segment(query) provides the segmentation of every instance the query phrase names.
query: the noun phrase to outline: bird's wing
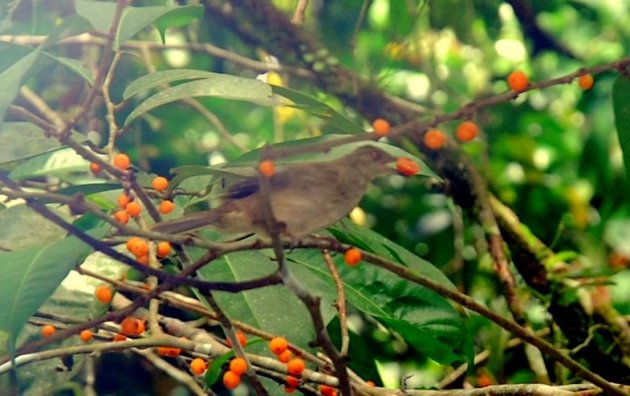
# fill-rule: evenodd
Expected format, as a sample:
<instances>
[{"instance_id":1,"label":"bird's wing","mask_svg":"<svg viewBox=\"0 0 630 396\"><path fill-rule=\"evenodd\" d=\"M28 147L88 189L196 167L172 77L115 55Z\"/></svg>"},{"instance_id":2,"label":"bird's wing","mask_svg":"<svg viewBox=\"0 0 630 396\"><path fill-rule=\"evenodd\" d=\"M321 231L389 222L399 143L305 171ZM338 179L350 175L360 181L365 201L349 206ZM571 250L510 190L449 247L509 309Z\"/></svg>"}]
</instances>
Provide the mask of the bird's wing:
<instances>
[{"instance_id":1,"label":"bird's wing","mask_svg":"<svg viewBox=\"0 0 630 396\"><path fill-rule=\"evenodd\" d=\"M243 199L257 193L260 188L258 178L249 178L233 184L228 187L225 193L221 196L225 200ZM297 172L292 172L289 168L278 172L271 177L269 182L272 190L277 192L282 190L289 186L289 183L293 176Z\"/></svg>"}]
</instances>

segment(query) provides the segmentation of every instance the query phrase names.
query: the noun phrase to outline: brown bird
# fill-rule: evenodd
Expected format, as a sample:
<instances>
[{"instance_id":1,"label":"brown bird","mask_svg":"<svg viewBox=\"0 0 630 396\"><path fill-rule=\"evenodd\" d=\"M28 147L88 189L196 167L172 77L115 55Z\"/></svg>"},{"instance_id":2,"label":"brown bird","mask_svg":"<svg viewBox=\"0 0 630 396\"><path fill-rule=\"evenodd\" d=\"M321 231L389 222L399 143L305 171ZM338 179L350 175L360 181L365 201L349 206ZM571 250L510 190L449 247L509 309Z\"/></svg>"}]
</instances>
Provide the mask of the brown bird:
<instances>
[{"instance_id":1,"label":"brown bird","mask_svg":"<svg viewBox=\"0 0 630 396\"><path fill-rule=\"evenodd\" d=\"M397 159L376 146L365 145L344 156L327 162L312 162L286 165L275 172L269 179L269 198L274 218L283 224L283 235L299 238L332 225L350 212L359 202L373 179L396 171L388 165ZM223 203L214 209L189 214L175 220L158 223L153 227L154 231L169 233L181 233L211 226L220 231L233 234L254 233L261 237L268 237L261 206L259 178L252 177L231 185L223 197Z\"/></svg>"}]
</instances>

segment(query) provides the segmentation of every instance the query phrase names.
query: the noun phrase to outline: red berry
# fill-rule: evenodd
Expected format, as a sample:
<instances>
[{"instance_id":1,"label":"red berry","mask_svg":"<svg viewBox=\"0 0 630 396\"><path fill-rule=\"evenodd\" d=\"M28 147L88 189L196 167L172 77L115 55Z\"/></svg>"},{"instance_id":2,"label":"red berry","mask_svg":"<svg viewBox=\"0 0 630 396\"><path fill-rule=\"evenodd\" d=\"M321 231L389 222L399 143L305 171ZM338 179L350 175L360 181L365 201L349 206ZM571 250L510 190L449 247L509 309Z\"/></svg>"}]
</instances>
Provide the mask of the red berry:
<instances>
[{"instance_id":1,"label":"red berry","mask_svg":"<svg viewBox=\"0 0 630 396\"><path fill-rule=\"evenodd\" d=\"M269 343L269 348L271 352L277 355L278 355L284 352L288 348L288 344L287 340L283 337L274 337Z\"/></svg>"},{"instance_id":2,"label":"red berry","mask_svg":"<svg viewBox=\"0 0 630 396\"><path fill-rule=\"evenodd\" d=\"M515 92L519 92L523 91L528 87L529 83L529 78L523 71L517 70L510 73L507 78L507 83L509 88Z\"/></svg>"}]
</instances>

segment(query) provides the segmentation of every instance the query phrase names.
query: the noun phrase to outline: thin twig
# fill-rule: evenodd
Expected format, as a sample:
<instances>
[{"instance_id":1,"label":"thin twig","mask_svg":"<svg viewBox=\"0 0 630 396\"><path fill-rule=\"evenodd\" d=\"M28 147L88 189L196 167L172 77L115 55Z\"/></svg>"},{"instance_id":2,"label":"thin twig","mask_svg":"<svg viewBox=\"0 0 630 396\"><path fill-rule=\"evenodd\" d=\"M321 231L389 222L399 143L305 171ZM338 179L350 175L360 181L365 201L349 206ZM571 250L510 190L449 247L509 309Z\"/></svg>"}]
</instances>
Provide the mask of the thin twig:
<instances>
[{"instance_id":1,"label":"thin twig","mask_svg":"<svg viewBox=\"0 0 630 396\"><path fill-rule=\"evenodd\" d=\"M299 26L299 25L303 25L303 24L305 20L305 14L307 6L308 6L309 0L298 0L292 17L291 19L291 23L292 23Z\"/></svg>"},{"instance_id":2,"label":"thin twig","mask_svg":"<svg viewBox=\"0 0 630 396\"><path fill-rule=\"evenodd\" d=\"M116 68L121 58L121 51L116 51L103 81L102 92L103 98L107 112L106 113L106 120L108 121L109 129L109 135L108 142L105 149L111 159L113 156L116 139L119 133L119 129L116 122L115 109L116 107L111 98L110 94L110 90Z\"/></svg>"},{"instance_id":3,"label":"thin twig","mask_svg":"<svg viewBox=\"0 0 630 396\"><path fill-rule=\"evenodd\" d=\"M337 300L335 305L337 310L340 323L341 339L340 356L348 356L349 344L350 338L348 332L347 315L345 293L343 282L332 259L328 250L323 250L322 255L336 287L337 295Z\"/></svg>"},{"instance_id":4,"label":"thin twig","mask_svg":"<svg viewBox=\"0 0 630 396\"><path fill-rule=\"evenodd\" d=\"M210 390L204 391L194 379L190 375L179 369L173 366L161 358L150 349L142 349L134 348L133 351L147 359L152 365L180 383L187 387L190 392L194 395L200 396L204 396L215 393Z\"/></svg>"}]
</instances>

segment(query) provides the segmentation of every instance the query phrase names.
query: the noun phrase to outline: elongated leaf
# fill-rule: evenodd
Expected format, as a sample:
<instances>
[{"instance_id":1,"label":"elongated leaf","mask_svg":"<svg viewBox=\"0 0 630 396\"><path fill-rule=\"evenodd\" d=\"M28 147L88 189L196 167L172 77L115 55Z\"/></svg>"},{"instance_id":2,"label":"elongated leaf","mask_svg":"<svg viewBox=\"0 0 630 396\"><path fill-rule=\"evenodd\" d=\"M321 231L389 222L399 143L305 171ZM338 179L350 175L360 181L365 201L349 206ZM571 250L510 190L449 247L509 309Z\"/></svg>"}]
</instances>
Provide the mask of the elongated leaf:
<instances>
[{"instance_id":1,"label":"elongated leaf","mask_svg":"<svg viewBox=\"0 0 630 396\"><path fill-rule=\"evenodd\" d=\"M40 55L45 48L59 40L63 36L69 34L75 34L85 31L88 27L87 21L83 18L75 14L64 19L63 23L53 29L44 42L31 52L21 58L0 73L0 125L4 120L6 111L17 95L22 84L29 74L37 62ZM10 47L4 46L3 50L10 50Z\"/></svg>"},{"instance_id":2,"label":"elongated leaf","mask_svg":"<svg viewBox=\"0 0 630 396\"><path fill-rule=\"evenodd\" d=\"M28 158L38 154L56 149L60 147L60 143L55 139L48 139L44 137L43 132L39 127L31 123L23 122L7 122L2 127L2 143L0 146L0 164L6 163L20 159Z\"/></svg>"},{"instance_id":3,"label":"elongated leaf","mask_svg":"<svg viewBox=\"0 0 630 396\"><path fill-rule=\"evenodd\" d=\"M88 84L92 84L93 78L91 71L85 68L84 64L80 60L58 56L42 50L42 56L45 58L53 61L75 73L88 82ZM28 54L34 50L30 47L12 43L2 43L0 46L0 56L5 56L10 59L17 54ZM0 69L2 69L1 64Z\"/></svg>"},{"instance_id":4,"label":"elongated leaf","mask_svg":"<svg viewBox=\"0 0 630 396\"><path fill-rule=\"evenodd\" d=\"M272 333L285 336L290 340L303 347L308 348L308 342L314 338L313 328L307 310L299 300L285 286L271 286L235 294L215 292L215 296L228 315ZM267 275L275 270L276 264L264 254L258 251L236 253L227 255L200 270L198 274L201 279L220 281L241 281Z\"/></svg>"},{"instance_id":5,"label":"elongated leaf","mask_svg":"<svg viewBox=\"0 0 630 396\"><path fill-rule=\"evenodd\" d=\"M165 42L165 32L167 28L179 27L187 25L194 20L203 17L204 7L200 5L190 5L188 6L181 6L166 13L157 19L154 23L154 25L159 32L163 42Z\"/></svg>"},{"instance_id":6,"label":"elongated leaf","mask_svg":"<svg viewBox=\"0 0 630 396\"><path fill-rule=\"evenodd\" d=\"M186 98L206 96L222 98L232 100L238 100L247 101L264 106L270 106L274 104L271 89L268 85L258 80L245 78L224 74L217 74L212 77L181 84L162 91L150 97L140 104L126 119L125 126L142 114L155 108L162 105Z\"/></svg>"},{"instance_id":7,"label":"elongated leaf","mask_svg":"<svg viewBox=\"0 0 630 396\"><path fill-rule=\"evenodd\" d=\"M28 246L57 241L63 238L64 233L62 229L35 212L24 204L14 205L4 210L0 211L0 244L4 249L15 250L26 248ZM3 265L0 262L0 271Z\"/></svg>"},{"instance_id":8,"label":"elongated leaf","mask_svg":"<svg viewBox=\"0 0 630 396\"><path fill-rule=\"evenodd\" d=\"M1 123L4 119L6 111L17 95L24 79L35 63L41 51L41 47L40 47L22 58L5 70L0 73L0 121Z\"/></svg>"},{"instance_id":9,"label":"elongated leaf","mask_svg":"<svg viewBox=\"0 0 630 396\"><path fill-rule=\"evenodd\" d=\"M24 162L16 167L9 175L12 179L17 180L34 177L45 176L55 176L62 177L72 172L76 172L85 171L89 165L89 162L76 153L74 150L67 148L62 148L51 152L38 155Z\"/></svg>"},{"instance_id":10,"label":"elongated leaf","mask_svg":"<svg viewBox=\"0 0 630 396\"><path fill-rule=\"evenodd\" d=\"M350 134L362 132L363 128L348 118L341 114L325 103L302 93L288 88L272 85L273 92L290 100L294 103L293 106L300 108L318 117L327 121L332 126L340 132Z\"/></svg>"},{"instance_id":11,"label":"elongated leaf","mask_svg":"<svg viewBox=\"0 0 630 396\"><path fill-rule=\"evenodd\" d=\"M400 278L396 275L367 264L363 264L355 268L349 268L344 265L339 266L346 290L346 296L355 308L376 318L404 336L405 340L431 358L444 363L448 363L468 357L472 347L467 336L467 326L465 321L446 299L434 292L423 287ZM346 220L340 225L329 229L340 241L351 244L399 263L449 288L454 288L451 282L434 266L393 242L368 229L357 226ZM290 257L323 280L331 278L328 272L319 265L313 265L306 255L304 259L304 252L297 252ZM326 280L323 287L330 282Z\"/></svg>"},{"instance_id":12,"label":"elongated leaf","mask_svg":"<svg viewBox=\"0 0 630 396\"><path fill-rule=\"evenodd\" d=\"M311 161L325 161L335 159L350 153L359 147L365 145L372 145L377 147L395 157L406 157L411 159L419 165L420 169L417 175L439 178L428 166L424 161L404 150L396 146L380 142L368 141L359 142L348 143L337 146L326 152L315 152L283 158L275 162L280 163L285 163ZM337 134L330 134L312 138L298 139L271 145L272 148L280 148L303 147L320 143L329 142L334 142L335 139L340 139L347 138L347 135ZM226 168L235 165L242 166L246 164L253 165L260 159L260 148L246 153L241 156L236 160L229 163Z\"/></svg>"},{"instance_id":13,"label":"elongated leaf","mask_svg":"<svg viewBox=\"0 0 630 396\"><path fill-rule=\"evenodd\" d=\"M114 40L114 48L118 49L124 42L128 40L136 34L156 22L162 36L166 28L172 26L182 26L199 17L203 14L203 6L159 6L137 7L127 7L122 17L117 34Z\"/></svg>"},{"instance_id":14,"label":"elongated leaf","mask_svg":"<svg viewBox=\"0 0 630 396\"><path fill-rule=\"evenodd\" d=\"M74 237L69 237L61 241L5 253L0 253L3 275L0 279L0 329L8 331L12 342L19 331L27 321L54 291L69 272L91 252L91 247ZM89 233L96 237L105 236L106 228L101 228Z\"/></svg>"},{"instance_id":15,"label":"elongated leaf","mask_svg":"<svg viewBox=\"0 0 630 396\"><path fill-rule=\"evenodd\" d=\"M53 60L70 70L85 80L88 84L93 85L93 76L91 71L86 68L84 64L80 61L76 59L58 56L53 55L48 53L49 52L44 52L43 54Z\"/></svg>"},{"instance_id":16,"label":"elongated leaf","mask_svg":"<svg viewBox=\"0 0 630 396\"><path fill-rule=\"evenodd\" d=\"M221 74L199 70L189 69L176 69L172 70L166 70L157 72L143 76L131 82L125 89L123 93L123 99L127 99L143 91L158 87L162 84L185 80L209 78L222 75Z\"/></svg>"},{"instance_id":17,"label":"elongated leaf","mask_svg":"<svg viewBox=\"0 0 630 396\"><path fill-rule=\"evenodd\" d=\"M95 30L102 33L107 33L109 30L112 23L116 8L116 4L112 2L91 1L85 0L75 0L75 8L78 14L88 20Z\"/></svg>"},{"instance_id":18,"label":"elongated leaf","mask_svg":"<svg viewBox=\"0 0 630 396\"><path fill-rule=\"evenodd\" d=\"M628 191L630 191L630 80L622 75L620 75L615 82L613 86L613 90L612 94L613 98L613 106L615 117L615 123L619 141L622 151L626 174L626 180Z\"/></svg>"}]
</instances>

